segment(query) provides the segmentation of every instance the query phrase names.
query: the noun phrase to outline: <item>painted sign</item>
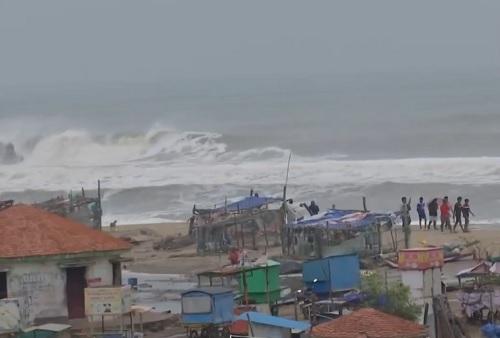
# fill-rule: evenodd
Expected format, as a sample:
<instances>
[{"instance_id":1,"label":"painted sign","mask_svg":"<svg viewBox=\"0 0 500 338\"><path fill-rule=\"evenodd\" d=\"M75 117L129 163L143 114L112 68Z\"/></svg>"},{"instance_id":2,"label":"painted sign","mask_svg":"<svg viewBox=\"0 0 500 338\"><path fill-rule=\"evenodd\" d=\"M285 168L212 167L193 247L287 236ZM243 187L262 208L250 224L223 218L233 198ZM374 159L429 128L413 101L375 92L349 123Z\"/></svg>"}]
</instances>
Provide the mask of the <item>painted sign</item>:
<instances>
[{"instance_id":1,"label":"painted sign","mask_svg":"<svg viewBox=\"0 0 500 338\"><path fill-rule=\"evenodd\" d=\"M19 300L17 299L0 299L0 334L7 333L11 333L20 331L21 327L21 314Z\"/></svg>"},{"instance_id":2,"label":"painted sign","mask_svg":"<svg viewBox=\"0 0 500 338\"><path fill-rule=\"evenodd\" d=\"M400 269L409 270L425 270L431 268L441 268L444 264L444 256L442 248L417 248L415 249L403 249L399 251L399 257L398 264Z\"/></svg>"},{"instance_id":3,"label":"painted sign","mask_svg":"<svg viewBox=\"0 0 500 338\"><path fill-rule=\"evenodd\" d=\"M103 282L102 283L102 278L98 277L94 278L91 278L87 279L87 286L90 287L95 287L102 286Z\"/></svg>"},{"instance_id":4,"label":"painted sign","mask_svg":"<svg viewBox=\"0 0 500 338\"><path fill-rule=\"evenodd\" d=\"M130 311L131 303L131 293L129 287L103 287L99 288L85 288L85 312L87 316L93 315L122 314Z\"/></svg>"}]
</instances>

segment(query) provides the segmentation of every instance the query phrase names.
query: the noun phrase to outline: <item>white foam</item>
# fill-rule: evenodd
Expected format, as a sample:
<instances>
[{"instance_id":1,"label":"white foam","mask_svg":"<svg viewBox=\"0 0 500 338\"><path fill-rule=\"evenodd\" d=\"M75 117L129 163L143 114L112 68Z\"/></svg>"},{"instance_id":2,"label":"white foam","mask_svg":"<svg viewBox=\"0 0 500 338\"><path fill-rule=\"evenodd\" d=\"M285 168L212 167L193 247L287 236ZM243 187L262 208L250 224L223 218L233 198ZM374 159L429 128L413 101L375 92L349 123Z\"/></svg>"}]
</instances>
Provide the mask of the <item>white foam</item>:
<instances>
[{"instance_id":1,"label":"white foam","mask_svg":"<svg viewBox=\"0 0 500 338\"><path fill-rule=\"evenodd\" d=\"M221 135L214 133L176 131L172 129L156 127L143 134L97 136L83 130L68 130L43 137L32 148L32 152L24 153L25 161L16 165L0 166L0 185L4 191L77 189L82 185L94 185L97 178L102 179L105 188L117 189L175 184L234 184L238 185L261 184L283 184L285 175L288 150L274 147L251 149L237 152L228 150L227 145L220 141ZM334 156L310 157L293 156L291 165L290 184L310 186L330 186L338 184L352 184L358 186L365 186L384 182L409 183L489 184L500 183L500 157L454 158L425 158L373 160L352 160L341 158Z\"/></svg>"}]
</instances>

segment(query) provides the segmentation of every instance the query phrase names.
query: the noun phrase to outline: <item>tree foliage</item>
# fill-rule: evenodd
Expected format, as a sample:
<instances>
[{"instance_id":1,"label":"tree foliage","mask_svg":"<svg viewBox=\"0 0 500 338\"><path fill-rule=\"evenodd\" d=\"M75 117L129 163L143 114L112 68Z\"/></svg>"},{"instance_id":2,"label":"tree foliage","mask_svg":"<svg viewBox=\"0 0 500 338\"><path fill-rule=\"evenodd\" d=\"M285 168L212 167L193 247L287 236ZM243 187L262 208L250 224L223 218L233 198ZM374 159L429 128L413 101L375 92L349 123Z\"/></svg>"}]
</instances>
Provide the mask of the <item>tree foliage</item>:
<instances>
[{"instance_id":1,"label":"tree foliage","mask_svg":"<svg viewBox=\"0 0 500 338\"><path fill-rule=\"evenodd\" d=\"M422 311L421 307L415 304L412 300L410 288L400 283L386 283L382 277L378 273L374 273L365 277L364 276L362 290L365 295L364 305L366 306L375 308L387 313L391 314L410 320L414 321L418 318Z\"/></svg>"}]
</instances>

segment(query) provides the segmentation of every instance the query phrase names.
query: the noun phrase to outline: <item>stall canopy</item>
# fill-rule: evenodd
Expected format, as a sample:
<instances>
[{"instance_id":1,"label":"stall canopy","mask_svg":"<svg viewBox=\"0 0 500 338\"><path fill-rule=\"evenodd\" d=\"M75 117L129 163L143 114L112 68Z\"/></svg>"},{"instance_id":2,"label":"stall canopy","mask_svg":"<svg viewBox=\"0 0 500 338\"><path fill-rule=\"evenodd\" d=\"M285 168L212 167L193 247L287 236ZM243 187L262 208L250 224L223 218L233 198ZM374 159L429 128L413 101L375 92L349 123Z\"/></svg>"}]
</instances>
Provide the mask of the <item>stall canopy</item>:
<instances>
[{"instance_id":1,"label":"stall canopy","mask_svg":"<svg viewBox=\"0 0 500 338\"><path fill-rule=\"evenodd\" d=\"M299 220L287 225L289 228L319 228L335 230L348 230L346 229L362 230L373 225L378 223L383 224L393 222L395 221L395 215L388 213L378 213L355 210L350 210L330 209L317 215L309 217Z\"/></svg>"},{"instance_id":2,"label":"stall canopy","mask_svg":"<svg viewBox=\"0 0 500 338\"><path fill-rule=\"evenodd\" d=\"M223 205L222 207L219 207L215 210L221 210L219 211L227 210L227 212L233 212L247 210L256 209L269 204L282 201L281 199L272 197L248 196L228 204L225 207L223 203L217 205Z\"/></svg>"}]
</instances>

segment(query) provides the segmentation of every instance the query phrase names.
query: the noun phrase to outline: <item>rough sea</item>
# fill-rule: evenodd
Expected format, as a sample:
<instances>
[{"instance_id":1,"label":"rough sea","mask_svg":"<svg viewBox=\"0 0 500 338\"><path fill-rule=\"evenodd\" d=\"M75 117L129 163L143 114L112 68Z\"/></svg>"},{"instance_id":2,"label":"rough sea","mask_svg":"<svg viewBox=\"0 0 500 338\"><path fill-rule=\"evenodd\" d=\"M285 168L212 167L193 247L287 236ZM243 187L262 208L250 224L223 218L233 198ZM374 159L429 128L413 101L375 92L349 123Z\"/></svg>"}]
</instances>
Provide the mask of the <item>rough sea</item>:
<instances>
[{"instance_id":1,"label":"rough sea","mask_svg":"<svg viewBox=\"0 0 500 338\"><path fill-rule=\"evenodd\" d=\"M248 194L251 188L263 195L281 195L286 173L288 156L292 152L288 193L296 202L314 200L324 209L334 203L340 208L361 208L361 196L366 196L371 210L390 211L397 209L402 195L410 196L414 202L422 195L426 200L447 195L453 200L459 195L470 198L472 209L476 214L475 223L497 223L500 219L500 73L485 71L389 74L388 73L324 75L285 78L265 77L127 84L105 83L91 85L27 86L7 86L0 89L0 143L12 143L24 160L14 164L0 164L0 198L27 202L40 201L81 187L94 188L99 178L104 188L105 223L115 219L120 223L184 220L189 216L193 204L206 207Z\"/></svg>"}]
</instances>

